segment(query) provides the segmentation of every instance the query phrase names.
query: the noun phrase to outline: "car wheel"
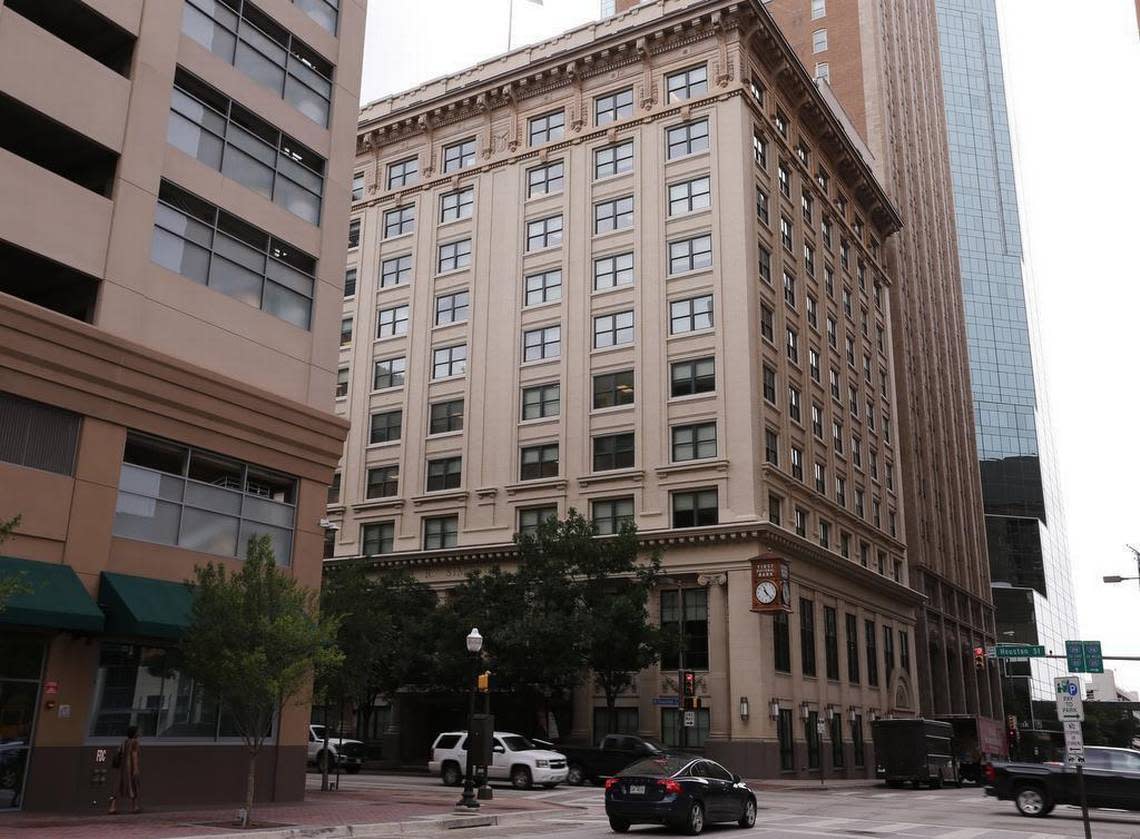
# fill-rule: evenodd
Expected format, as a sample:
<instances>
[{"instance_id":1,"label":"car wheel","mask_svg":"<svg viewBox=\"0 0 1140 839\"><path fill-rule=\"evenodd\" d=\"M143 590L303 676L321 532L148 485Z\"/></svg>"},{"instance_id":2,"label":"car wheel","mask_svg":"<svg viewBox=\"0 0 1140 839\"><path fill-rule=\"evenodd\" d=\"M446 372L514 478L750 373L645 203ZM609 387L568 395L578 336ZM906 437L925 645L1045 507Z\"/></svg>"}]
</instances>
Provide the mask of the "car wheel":
<instances>
[{"instance_id":1,"label":"car wheel","mask_svg":"<svg viewBox=\"0 0 1140 839\"><path fill-rule=\"evenodd\" d=\"M739 827L747 829L754 827L757 816L757 808L755 800L750 797L745 803L742 815L738 822Z\"/></svg>"},{"instance_id":2,"label":"car wheel","mask_svg":"<svg viewBox=\"0 0 1140 839\"><path fill-rule=\"evenodd\" d=\"M448 763L443 766L441 773L441 777L442 781L445 786L459 786L462 781L462 774L458 766L453 763Z\"/></svg>"},{"instance_id":3,"label":"car wheel","mask_svg":"<svg viewBox=\"0 0 1140 839\"><path fill-rule=\"evenodd\" d=\"M1047 815L1052 809L1052 804L1044 790L1036 786L1024 786L1018 790L1015 796L1015 807L1023 816L1040 817Z\"/></svg>"},{"instance_id":4,"label":"car wheel","mask_svg":"<svg viewBox=\"0 0 1140 839\"><path fill-rule=\"evenodd\" d=\"M346 767L346 772L351 775L358 774L361 770L361 765L350 765Z\"/></svg>"},{"instance_id":5,"label":"car wheel","mask_svg":"<svg viewBox=\"0 0 1140 839\"><path fill-rule=\"evenodd\" d=\"M686 816L683 826L684 832L690 835L697 835L701 833L704 827L705 819L704 809L701 803L694 801L691 805Z\"/></svg>"},{"instance_id":6,"label":"car wheel","mask_svg":"<svg viewBox=\"0 0 1140 839\"><path fill-rule=\"evenodd\" d=\"M619 833L625 833L629 831L631 825L630 822L618 818L610 817L609 822L610 826L613 831Z\"/></svg>"},{"instance_id":7,"label":"car wheel","mask_svg":"<svg viewBox=\"0 0 1140 839\"><path fill-rule=\"evenodd\" d=\"M578 786L584 785L587 780L582 766L576 763L570 765L568 769L567 783L571 785Z\"/></svg>"},{"instance_id":8,"label":"car wheel","mask_svg":"<svg viewBox=\"0 0 1140 839\"><path fill-rule=\"evenodd\" d=\"M512 769L510 779L513 786L517 789L530 789L532 786L532 777L529 769L524 766L517 766Z\"/></svg>"}]
</instances>

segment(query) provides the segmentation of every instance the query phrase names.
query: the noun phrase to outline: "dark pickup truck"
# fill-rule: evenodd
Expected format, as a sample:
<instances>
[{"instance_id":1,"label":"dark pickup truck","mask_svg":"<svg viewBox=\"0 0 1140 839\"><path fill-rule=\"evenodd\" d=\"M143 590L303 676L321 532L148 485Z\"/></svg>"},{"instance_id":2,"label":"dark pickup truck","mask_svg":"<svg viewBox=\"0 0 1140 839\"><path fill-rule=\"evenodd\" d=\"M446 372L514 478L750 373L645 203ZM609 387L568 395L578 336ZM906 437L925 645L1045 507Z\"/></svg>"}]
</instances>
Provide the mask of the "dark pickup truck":
<instances>
[{"instance_id":1,"label":"dark pickup truck","mask_svg":"<svg viewBox=\"0 0 1140 839\"><path fill-rule=\"evenodd\" d=\"M658 745L635 735L612 734L604 737L596 748L559 745L554 748L566 756L568 761L568 784L579 785L590 782L597 783L606 778L613 776L638 759L664 752Z\"/></svg>"},{"instance_id":2,"label":"dark pickup truck","mask_svg":"<svg viewBox=\"0 0 1140 839\"><path fill-rule=\"evenodd\" d=\"M986 767L986 794L1002 800L1013 800L1021 815L1039 817L1048 815L1056 805L1080 805L1076 769L1060 763L999 763ZM1140 811L1140 751L1106 747L1085 747L1084 777L1087 805L1094 808L1110 808Z\"/></svg>"}]
</instances>

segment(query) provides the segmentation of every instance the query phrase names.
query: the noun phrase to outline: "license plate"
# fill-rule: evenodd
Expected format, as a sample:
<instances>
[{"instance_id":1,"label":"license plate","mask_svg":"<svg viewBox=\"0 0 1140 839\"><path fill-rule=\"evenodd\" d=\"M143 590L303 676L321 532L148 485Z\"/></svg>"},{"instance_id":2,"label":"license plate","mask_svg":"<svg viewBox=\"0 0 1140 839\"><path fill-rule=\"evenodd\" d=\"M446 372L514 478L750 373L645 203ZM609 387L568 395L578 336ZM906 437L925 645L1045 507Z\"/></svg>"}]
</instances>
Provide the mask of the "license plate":
<instances>
[{"instance_id":1,"label":"license plate","mask_svg":"<svg viewBox=\"0 0 1140 839\"><path fill-rule=\"evenodd\" d=\"M639 784L637 785L628 785L628 791L630 795L645 795L645 784Z\"/></svg>"}]
</instances>

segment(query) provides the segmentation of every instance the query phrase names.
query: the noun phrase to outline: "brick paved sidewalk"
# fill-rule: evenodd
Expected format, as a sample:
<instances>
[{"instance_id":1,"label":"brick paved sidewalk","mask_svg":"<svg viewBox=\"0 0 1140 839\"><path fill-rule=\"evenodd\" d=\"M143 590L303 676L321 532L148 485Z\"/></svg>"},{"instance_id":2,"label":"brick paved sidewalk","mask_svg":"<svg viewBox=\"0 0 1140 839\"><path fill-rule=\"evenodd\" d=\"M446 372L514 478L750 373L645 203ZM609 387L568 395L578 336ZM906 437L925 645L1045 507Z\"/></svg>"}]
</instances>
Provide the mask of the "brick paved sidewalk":
<instances>
[{"instance_id":1,"label":"brick paved sidewalk","mask_svg":"<svg viewBox=\"0 0 1140 839\"><path fill-rule=\"evenodd\" d=\"M138 815L16 813L0 815L0 835L8 839L168 839L231 834L237 831L234 820L238 804L225 807L147 811ZM268 828L299 827L311 828L408 822L452 815L457 795L454 790L438 791L375 789L342 790L324 793L309 789L303 802L259 805L254 812L255 820ZM523 814L528 811L557 809L558 805L547 801L518 798L483 801L479 815ZM249 831L251 837L257 837L258 831Z\"/></svg>"}]
</instances>

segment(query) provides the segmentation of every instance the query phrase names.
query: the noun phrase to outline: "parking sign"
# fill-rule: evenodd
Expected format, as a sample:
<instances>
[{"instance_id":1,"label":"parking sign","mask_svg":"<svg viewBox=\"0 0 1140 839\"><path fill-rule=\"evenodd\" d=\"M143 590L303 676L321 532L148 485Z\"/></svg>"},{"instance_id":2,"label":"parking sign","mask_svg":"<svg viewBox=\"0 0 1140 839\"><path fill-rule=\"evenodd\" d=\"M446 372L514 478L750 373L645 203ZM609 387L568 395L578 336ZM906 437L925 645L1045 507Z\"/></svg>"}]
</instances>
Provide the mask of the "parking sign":
<instances>
[{"instance_id":1,"label":"parking sign","mask_svg":"<svg viewBox=\"0 0 1140 839\"><path fill-rule=\"evenodd\" d=\"M1058 719L1063 722L1068 721L1084 721L1083 704L1081 694L1081 682L1078 676L1064 676L1055 678L1055 691Z\"/></svg>"}]
</instances>

